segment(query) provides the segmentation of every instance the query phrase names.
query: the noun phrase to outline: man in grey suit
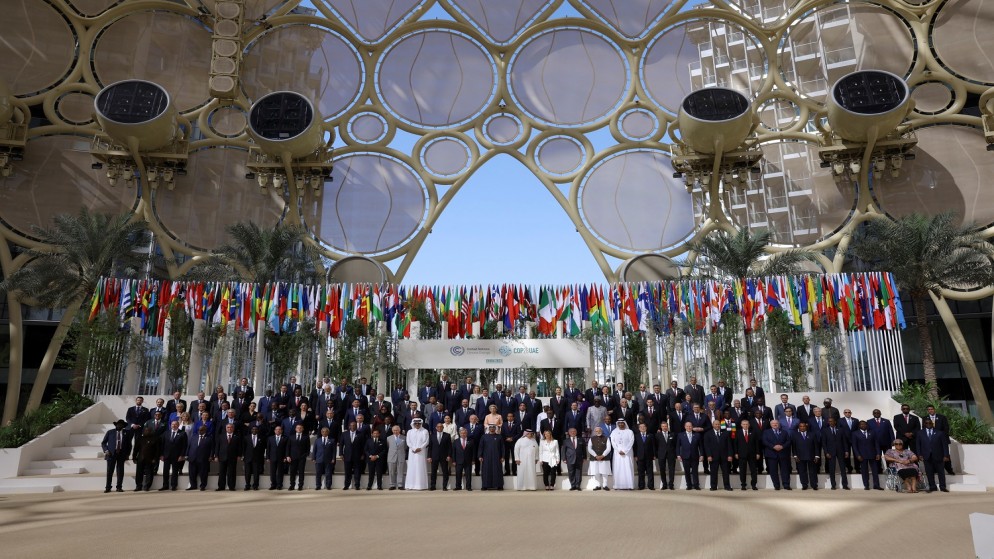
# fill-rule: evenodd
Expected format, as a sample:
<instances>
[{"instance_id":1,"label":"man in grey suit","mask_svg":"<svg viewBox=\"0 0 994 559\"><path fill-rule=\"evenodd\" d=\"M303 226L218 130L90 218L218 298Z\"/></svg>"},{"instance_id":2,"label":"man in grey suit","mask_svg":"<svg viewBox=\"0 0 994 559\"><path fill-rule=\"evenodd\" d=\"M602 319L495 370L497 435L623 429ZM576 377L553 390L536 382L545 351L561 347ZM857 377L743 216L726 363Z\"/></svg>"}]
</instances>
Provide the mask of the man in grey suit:
<instances>
[{"instance_id":1,"label":"man in grey suit","mask_svg":"<svg viewBox=\"0 0 994 559\"><path fill-rule=\"evenodd\" d=\"M389 490L404 489L403 483L406 476L406 463L408 451L406 439L401 433L401 429L399 425L394 425L392 429L392 434L387 441L388 452L387 457L387 462L389 482Z\"/></svg>"},{"instance_id":2,"label":"man in grey suit","mask_svg":"<svg viewBox=\"0 0 994 559\"><path fill-rule=\"evenodd\" d=\"M572 427L568 430L568 434L563 443L563 460L567 465L568 475L570 483L570 491L581 491L582 467L586 452L586 445L582 438L578 436L577 428Z\"/></svg>"}]
</instances>

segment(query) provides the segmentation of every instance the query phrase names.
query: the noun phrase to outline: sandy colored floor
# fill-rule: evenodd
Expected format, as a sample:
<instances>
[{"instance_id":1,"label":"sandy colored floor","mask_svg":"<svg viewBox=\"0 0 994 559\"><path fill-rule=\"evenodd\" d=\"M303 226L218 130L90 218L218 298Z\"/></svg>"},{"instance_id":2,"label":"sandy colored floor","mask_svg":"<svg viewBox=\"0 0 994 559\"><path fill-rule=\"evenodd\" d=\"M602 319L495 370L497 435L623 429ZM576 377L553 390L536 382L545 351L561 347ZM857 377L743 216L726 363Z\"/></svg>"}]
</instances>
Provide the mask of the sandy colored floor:
<instances>
[{"instance_id":1,"label":"sandy colored floor","mask_svg":"<svg viewBox=\"0 0 994 559\"><path fill-rule=\"evenodd\" d=\"M774 554L803 552L805 558L832 557L862 558L880 554L942 559L974 557L968 514L975 512L994 514L994 497L990 494L932 494L904 495L874 491L712 492L665 491L646 492L435 492L335 491L233 492L70 493L0 497L0 553L5 559L66 557L124 558L174 555L169 548L186 557L196 548L226 557L281 557L303 553L335 558L354 553L364 556L375 541L377 557L435 557L446 559L466 553L475 559L518 557L514 544L524 544L528 559L550 557L725 557L769 557Z\"/></svg>"}]
</instances>

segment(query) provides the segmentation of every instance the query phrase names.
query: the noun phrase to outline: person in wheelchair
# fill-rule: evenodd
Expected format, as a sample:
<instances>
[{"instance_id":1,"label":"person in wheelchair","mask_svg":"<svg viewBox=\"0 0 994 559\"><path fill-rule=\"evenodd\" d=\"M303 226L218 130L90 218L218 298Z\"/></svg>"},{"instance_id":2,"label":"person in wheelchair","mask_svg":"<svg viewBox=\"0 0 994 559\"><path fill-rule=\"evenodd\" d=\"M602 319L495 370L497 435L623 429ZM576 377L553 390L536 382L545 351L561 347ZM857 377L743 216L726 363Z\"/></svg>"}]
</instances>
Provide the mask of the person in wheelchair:
<instances>
[{"instance_id":1,"label":"person in wheelchair","mask_svg":"<svg viewBox=\"0 0 994 559\"><path fill-rule=\"evenodd\" d=\"M918 493L918 483L920 472L918 466L918 462L919 458L909 449L904 449L904 442L900 439L894 439L892 448L885 453L884 458L887 463L890 470L899 477L900 477L904 492L911 493Z\"/></svg>"}]
</instances>

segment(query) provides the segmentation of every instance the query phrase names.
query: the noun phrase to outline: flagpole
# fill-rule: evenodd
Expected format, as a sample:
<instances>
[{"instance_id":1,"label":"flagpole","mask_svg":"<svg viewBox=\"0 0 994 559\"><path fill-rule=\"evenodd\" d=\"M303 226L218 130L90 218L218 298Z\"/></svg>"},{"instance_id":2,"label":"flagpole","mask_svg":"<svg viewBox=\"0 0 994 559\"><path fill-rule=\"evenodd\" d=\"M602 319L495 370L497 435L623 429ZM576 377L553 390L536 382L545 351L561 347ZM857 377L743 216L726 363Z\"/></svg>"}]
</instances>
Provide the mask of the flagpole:
<instances>
[{"instance_id":1,"label":"flagpole","mask_svg":"<svg viewBox=\"0 0 994 559\"><path fill-rule=\"evenodd\" d=\"M253 365L253 389L255 394L265 394L265 358L266 354L265 343L265 338L267 327L265 317L258 319L256 326L256 336L255 357Z\"/></svg>"},{"instance_id":2,"label":"flagpole","mask_svg":"<svg viewBox=\"0 0 994 559\"><path fill-rule=\"evenodd\" d=\"M184 386L186 394L194 394L199 391L203 372L203 354L205 321L201 319L194 319L191 352L186 385Z\"/></svg>"},{"instance_id":3,"label":"flagpole","mask_svg":"<svg viewBox=\"0 0 994 559\"><path fill-rule=\"evenodd\" d=\"M845 385L841 387L835 387L835 391L851 391L855 390L855 385L853 376L852 359L848 333L845 327L845 321L842 313L838 313L837 317L838 327L842 342L845 346L845 351L843 351L843 365L844 367L842 380L844 381Z\"/></svg>"}]
</instances>

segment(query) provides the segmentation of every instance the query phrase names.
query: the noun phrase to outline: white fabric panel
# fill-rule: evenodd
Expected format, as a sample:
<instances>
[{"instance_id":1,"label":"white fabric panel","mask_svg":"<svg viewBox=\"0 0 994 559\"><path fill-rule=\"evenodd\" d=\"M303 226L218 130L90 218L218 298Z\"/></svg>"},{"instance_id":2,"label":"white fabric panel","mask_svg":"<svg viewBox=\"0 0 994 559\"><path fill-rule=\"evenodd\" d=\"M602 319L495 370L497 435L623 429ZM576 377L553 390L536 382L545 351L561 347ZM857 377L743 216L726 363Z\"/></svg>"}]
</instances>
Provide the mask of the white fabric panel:
<instances>
[{"instance_id":1,"label":"white fabric panel","mask_svg":"<svg viewBox=\"0 0 994 559\"><path fill-rule=\"evenodd\" d=\"M410 14L424 4L427 0L323 0L327 5L344 20L347 25L365 42L374 43L381 39L399 24Z\"/></svg>"},{"instance_id":2,"label":"white fabric panel","mask_svg":"<svg viewBox=\"0 0 994 559\"><path fill-rule=\"evenodd\" d=\"M466 169L469 165L471 154L468 146L461 141L451 138L443 138L432 142L428 145L423 154L423 162L426 169L437 176L452 176Z\"/></svg>"},{"instance_id":3,"label":"white fabric panel","mask_svg":"<svg viewBox=\"0 0 994 559\"><path fill-rule=\"evenodd\" d=\"M628 87L628 66L618 47L601 36L588 31L573 29L558 29L535 37L516 53L509 71L510 86L512 93L522 109L539 120L560 125L579 125L602 119L618 106Z\"/></svg>"},{"instance_id":4,"label":"white fabric panel","mask_svg":"<svg viewBox=\"0 0 994 559\"><path fill-rule=\"evenodd\" d=\"M584 150L580 142L570 137L561 136L548 139L539 147L537 155L539 164L549 172L560 175L564 175L575 171L584 161Z\"/></svg>"},{"instance_id":5,"label":"white fabric panel","mask_svg":"<svg viewBox=\"0 0 994 559\"><path fill-rule=\"evenodd\" d=\"M579 0L580 3L586 5L620 33L628 38L639 38L643 36L651 24L659 18L673 2L670 0Z\"/></svg>"},{"instance_id":6,"label":"white fabric panel","mask_svg":"<svg viewBox=\"0 0 994 559\"><path fill-rule=\"evenodd\" d=\"M610 244L634 251L658 250L678 243L688 236L695 227L691 197L682 182L672 177L673 172L668 155L660 151L634 150L613 155L596 166L583 182L580 193L583 217L593 231Z\"/></svg>"},{"instance_id":7,"label":"white fabric panel","mask_svg":"<svg viewBox=\"0 0 994 559\"><path fill-rule=\"evenodd\" d=\"M553 0L446 0L474 24L496 44L507 44L514 40L534 18L555 1Z\"/></svg>"},{"instance_id":8,"label":"white fabric panel","mask_svg":"<svg viewBox=\"0 0 994 559\"><path fill-rule=\"evenodd\" d=\"M352 136L359 141L366 143L373 143L384 137L386 130L386 123L382 116L374 113L365 113L357 115L351 122L349 130Z\"/></svg>"},{"instance_id":9,"label":"white fabric panel","mask_svg":"<svg viewBox=\"0 0 994 559\"><path fill-rule=\"evenodd\" d=\"M491 59L481 45L463 36L448 31L431 30L413 34L398 42L385 56L379 67L378 86L385 105L401 118L415 124L436 127L455 125L474 117L491 101L496 89L496 78Z\"/></svg>"},{"instance_id":10,"label":"white fabric panel","mask_svg":"<svg viewBox=\"0 0 994 559\"><path fill-rule=\"evenodd\" d=\"M309 230L330 246L343 251L370 253L382 252L399 244L412 234L423 220L426 204L424 187L414 170L402 162L379 154L360 153L347 155L335 160L333 180L326 182L320 195L316 198L309 192L302 214Z\"/></svg>"},{"instance_id":11,"label":"white fabric panel","mask_svg":"<svg viewBox=\"0 0 994 559\"><path fill-rule=\"evenodd\" d=\"M994 15L994 5L988 0L960 0L943 4L938 11L932 31L932 38L935 49L945 66L961 76L990 84L994 83L994 61L990 55L994 50L994 33L990 32ZM976 56L959 56L964 52L977 52Z\"/></svg>"},{"instance_id":12,"label":"white fabric panel","mask_svg":"<svg viewBox=\"0 0 994 559\"><path fill-rule=\"evenodd\" d=\"M655 115L648 111L643 109L635 109L627 113L622 117L619 127L623 133L629 138L633 140L641 140L652 136L656 131L659 125Z\"/></svg>"},{"instance_id":13,"label":"white fabric panel","mask_svg":"<svg viewBox=\"0 0 994 559\"><path fill-rule=\"evenodd\" d=\"M484 129L485 134L489 140L495 144L503 145L512 143L519 138L522 133L522 126L520 122L517 118L511 115L502 115L493 117L486 122Z\"/></svg>"},{"instance_id":14,"label":"white fabric panel","mask_svg":"<svg viewBox=\"0 0 994 559\"><path fill-rule=\"evenodd\" d=\"M68 22L49 4L32 0L12 0L4 2L3 9L4 15L0 19L0 75L14 94L19 95L31 94L55 85L69 71L76 53L76 39Z\"/></svg>"},{"instance_id":15,"label":"white fabric panel","mask_svg":"<svg viewBox=\"0 0 994 559\"><path fill-rule=\"evenodd\" d=\"M303 25L289 25L276 28L262 36L250 45L243 60L242 81L245 92L251 101L273 91L288 90L297 92L312 100L316 100L318 110L323 118L327 119L339 114L351 106L357 97L363 81L364 70L357 52L340 36L325 29Z\"/></svg>"}]
</instances>

